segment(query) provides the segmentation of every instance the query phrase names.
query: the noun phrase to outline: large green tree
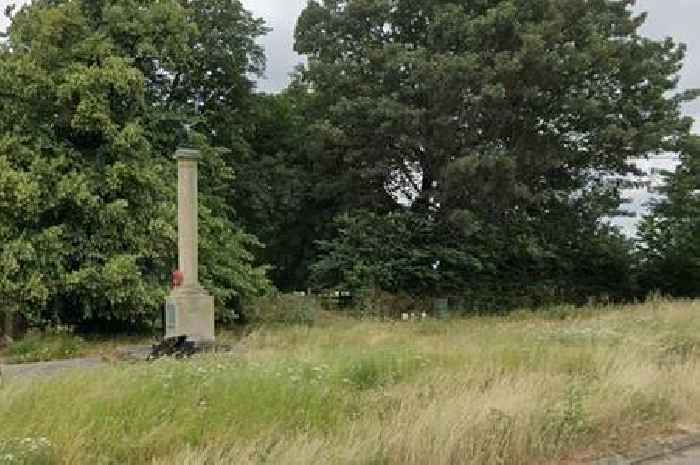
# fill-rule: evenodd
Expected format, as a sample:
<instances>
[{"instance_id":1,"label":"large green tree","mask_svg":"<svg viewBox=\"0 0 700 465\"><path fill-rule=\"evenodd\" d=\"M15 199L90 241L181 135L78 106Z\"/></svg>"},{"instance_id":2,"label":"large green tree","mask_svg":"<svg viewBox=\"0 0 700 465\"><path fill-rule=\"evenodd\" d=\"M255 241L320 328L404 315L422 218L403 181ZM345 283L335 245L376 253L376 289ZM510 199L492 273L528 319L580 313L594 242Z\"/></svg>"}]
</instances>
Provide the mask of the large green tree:
<instances>
[{"instance_id":1,"label":"large green tree","mask_svg":"<svg viewBox=\"0 0 700 465\"><path fill-rule=\"evenodd\" d=\"M401 190L418 196L418 207L440 204L440 211L450 212L468 207L498 216L513 208L540 207L585 187L600 170L626 171L628 159L672 146L674 140L689 129L689 122L680 117L679 104L685 96L667 98L668 92L674 90L685 49L670 40L659 42L638 35L645 16L634 16L629 8L633 0L327 0L310 2L298 22L296 49L310 58L304 77L326 108L327 162L339 165L356 184L345 195L380 204Z\"/></svg>"},{"instance_id":2,"label":"large green tree","mask_svg":"<svg viewBox=\"0 0 700 465\"><path fill-rule=\"evenodd\" d=\"M662 190L663 197L654 206L650 215L646 217L640 228L640 250L641 264L640 283L644 289L680 297L700 297L700 136L689 136L682 141L679 153L681 164L668 178L668 183Z\"/></svg>"},{"instance_id":3,"label":"large green tree","mask_svg":"<svg viewBox=\"0 0 700 465\"><path fill-rule=\"evenodd\" d=\"M503 282L515 287L536 282L560 284L590 279L591 269L629 262L626 242L599 220L618 206L618 193L603 182L604 175L631 172L630 159L663 150L673 150L690 129L690 120L681 116L680 103L696 96L693 92L672 96L686 48L669 40L657 41L640 36L639 29L646 17L632 14L632 0L327 0L310 2L297 23L296 49L309 58L301 79L313 95L317 110L316 132L322 143L316 155L317 168L336 199L338 212L362 208L384 213L404 209L407 203L412 211L439 223L463 244L470 243L473 232L479 230L493 259L484 269L494 266Z\"/></svg>"},{"instance_id":4,"label":"large green tree","mask_svg":"<svg viewBox=\"0 0 700 465\"><path fill-rule=\"evenodd\" d=\"M114 321L130 323L152 320L159 312L176 262L175 193L176 179L172 157L183 122L190 121L198 131L197 141L205 155L201 176L201 275L205 285L214 291L222 318L239 295L257 294L268 286L264 268L254 267L252 249L258 246L257 240L234 226L235 217L228 198L234 173L222 152L213 146L236 145L232 135L225 140L223 126L233 135L237 121L246 119L232 110L248 108L253 86L249 75L262 72L263 54L255 39L265 32L262 22L252 17L237 0L160 1L120 0L36 0L13 15L8 39L0 51L0 259L3 269L0 285L2 300L32 322L60 321L76 323Z\"/></svg>"},{"instance_id":5,"label":"large green tree","mask_svg":"<svg viewBox=\"0 0 700 465\"><path fill-rule=\"evenodd\" d=\"M277 287L284 290L304 289L307 283L309 259L315 254L314 238L319 234L315 229L323 212L313 199L314 171L308 148L310 138L306 126L308 121L305 113L308 97L305 93L289 89L277 95L259 95L256 100L250 124L244 138L249 142L247 149L231 152L230 156L238 175L232 191L233 199L246 199L236 204L236 210L243 225L264 243L265 247L259 250L259 260L272 266L270 275Z\"/></svg>"}]
</instances>

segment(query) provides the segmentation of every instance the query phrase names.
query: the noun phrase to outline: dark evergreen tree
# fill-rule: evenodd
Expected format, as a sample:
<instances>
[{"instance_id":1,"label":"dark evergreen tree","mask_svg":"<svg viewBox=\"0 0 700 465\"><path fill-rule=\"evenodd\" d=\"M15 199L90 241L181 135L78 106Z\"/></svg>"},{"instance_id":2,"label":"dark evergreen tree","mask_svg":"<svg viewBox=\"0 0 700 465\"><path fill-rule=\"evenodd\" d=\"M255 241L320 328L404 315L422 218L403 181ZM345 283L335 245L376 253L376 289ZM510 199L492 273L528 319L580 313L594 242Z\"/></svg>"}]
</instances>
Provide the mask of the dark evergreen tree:
<instances>
[{"instance_id":1,"label":"dark evergreen tree","mask_svg":"<svg viewBox=\"0 0 700 465\"><path fill-rule=\"evenodd\" d=\"M245 137L249 142L248 148L231 154L231 161L236 166L237 178L233 186L232 194L238 215L245 228L255 234L266 246L258 252L259 262L271 265L270 275L277 287L283 290L293 290L304 289L307 284L309 261L315 254L316 227L323 222L318 217L323 214L314 199L314 168L308 156L308 151L310 136L307 130L306 105L308 100L307 95L290 89L278 95L259 95L256 101L252 119Z\"/></svg>"},{"instance_id":2,"label":"dark evergreen tree","mask_svg":"<svg viewBox=\"0 0 700 465\"><path fill-rule=\"evenodd\" d=\"M475 231L482 235L480 257L490 257L480 273L474 273L469 260L464 263L465 290L493 279L498 286L518 289L534 286L546 288L546 292L591 295L630 292L616 287L621 281L607 279L616 272L629 275L629 243L600 221L619 206L618 192L603 181L604 176L632 172L631 159L659 151L676 150L678 141L688 134L691 122L681 116L680 103L695 97L693 92L672 96L686 48L670 40L654 41L638 34L646 16L635 16L630 9L633 0L312 0L297 23L296 49L309 57L301 79L311 90L317 110L316 132L321 142L314 157L327 191L335 193L338 212L363 208L379 214L403 210L408 202L412 211L449 232L459 251L470 251Z\"/></svg>"},{"instance_id":3,"label":"dark evergreen tree","mask_svg":"<svg viewBox=\"0 0 700 465\"><path fill-rule=\"evenodd\" d=\"M689 136L682 141L680 155L681 163L675 172L670 175L668 184L662 191L665 197L655 205L651 213L644 221L640 229L640 253L641 261L640 284L643 289L649 292L656 291L678 297L700 297L700 136Z\"/></svg>"}]
</instances>

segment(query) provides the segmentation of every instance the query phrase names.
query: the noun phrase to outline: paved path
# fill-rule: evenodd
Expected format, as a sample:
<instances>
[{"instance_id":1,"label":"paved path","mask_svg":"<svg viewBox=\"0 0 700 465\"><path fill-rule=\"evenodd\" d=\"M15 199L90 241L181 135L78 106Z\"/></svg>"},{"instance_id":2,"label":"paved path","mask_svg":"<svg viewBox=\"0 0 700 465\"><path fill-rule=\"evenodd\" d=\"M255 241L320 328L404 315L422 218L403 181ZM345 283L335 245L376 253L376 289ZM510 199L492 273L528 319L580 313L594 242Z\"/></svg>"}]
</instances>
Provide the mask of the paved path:
<instances>
[{"instance_id":1,"label":"paved path","mask_svg":"<svg viewBox=\"0 0 700 465\"><path fill-rule=\"evenodd\" d=\"M664 441L659 441L651 442L641 446L640 449L626 458L620 456L603 459L587 464L590 465L700 465L700 433L689 433L683 436L678 435L674 438L668 438Z\"/></svg>"},{"instance_id":2,"label":"paved path","mask_svg":"<svg viewBox=\"0 0 700 465\"><path fill-rule=\"evenodd\" d=\"M635 463L634 465L700 465L700 446L698 446L673 455L663 459L649 460Z\"/></svg>"},{"instance_id":3,"label":"paved path","mask_svg":"<svg viewBox=\"0 0 700 465\"><path fill-rule=\"evenodd\" d=\"M77 359L61 361L32 363L15 365L0 365L0 372L4 381L8 381L17 378L31 378L52 376L67 370L84 369L90 369L104 366L105 362L98 358L85 358L81 359Z\"/></svg>"}]
</instances>

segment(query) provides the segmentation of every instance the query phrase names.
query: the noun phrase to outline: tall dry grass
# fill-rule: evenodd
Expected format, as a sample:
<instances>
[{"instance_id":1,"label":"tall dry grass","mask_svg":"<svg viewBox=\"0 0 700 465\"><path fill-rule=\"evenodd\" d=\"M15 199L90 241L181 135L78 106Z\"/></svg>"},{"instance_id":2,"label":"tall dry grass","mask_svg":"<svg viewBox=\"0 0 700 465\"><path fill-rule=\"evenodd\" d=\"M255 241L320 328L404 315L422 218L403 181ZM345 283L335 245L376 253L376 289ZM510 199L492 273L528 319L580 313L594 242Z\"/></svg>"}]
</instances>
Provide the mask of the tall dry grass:
<instances>
[{"instance_id":1,"label":"tall dry grass","mask_svg":"<svg viewBox=\"0 0 700 465\"><path fill-rule=\"evenodd\" d=\"M492 465L539 465L632 447L640 438L700 425L700 303L655 301L639 306L544 312L522 312L503 318L476 318L443 322L382 323L336 320L317 327L262 328L245 339L246 351L236 356L215 355L187 362L164 361L149 365L116 365L98 372L75 373L42 383L16 381L0 390L0 451L0 463L49 464L219 465L223 464ZM27 451L26 440L43 441L36 452Z\"/></svg>"}]
</instances>

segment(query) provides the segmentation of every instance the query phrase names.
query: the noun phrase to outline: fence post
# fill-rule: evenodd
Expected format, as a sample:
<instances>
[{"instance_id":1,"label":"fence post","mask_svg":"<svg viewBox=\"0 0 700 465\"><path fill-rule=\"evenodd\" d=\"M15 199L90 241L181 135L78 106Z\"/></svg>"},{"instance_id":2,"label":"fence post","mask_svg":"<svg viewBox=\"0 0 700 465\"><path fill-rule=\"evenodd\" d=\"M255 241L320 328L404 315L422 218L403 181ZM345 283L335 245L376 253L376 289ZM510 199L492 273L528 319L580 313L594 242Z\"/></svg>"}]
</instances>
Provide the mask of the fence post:
<instances>
[{"instance_id":1,"label":"fence post","mask_svg":"<svg viewBox=\"0 0 700 465\"><path fill-rule=\"evenodd\" d=\"M440 319L447 319L449 316L449 300L446 298L434 298L433 301L433 309L436 315Z\"/></svg>"}]
</instances>

